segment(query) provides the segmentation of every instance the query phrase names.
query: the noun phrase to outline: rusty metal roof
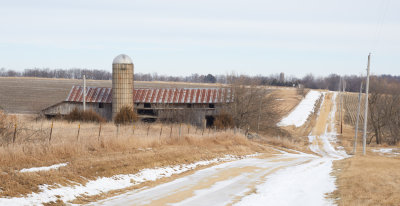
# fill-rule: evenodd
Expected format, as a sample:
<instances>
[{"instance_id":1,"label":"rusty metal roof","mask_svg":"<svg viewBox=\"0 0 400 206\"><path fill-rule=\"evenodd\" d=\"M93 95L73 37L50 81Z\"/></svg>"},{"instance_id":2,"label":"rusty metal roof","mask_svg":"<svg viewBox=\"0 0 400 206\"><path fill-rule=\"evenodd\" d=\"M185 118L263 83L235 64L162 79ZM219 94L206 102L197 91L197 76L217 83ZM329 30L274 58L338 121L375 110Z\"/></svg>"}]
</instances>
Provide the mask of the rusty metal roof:
<instances>
[{"instance_id":1,"label":"rusty metal roof","mask_svg":"<svg viewBox=\"0 0 400 206\"><path fill-rule=\"evenodd\" d=\"M226 103L231 102L232 98L232 94L230 88L138 88L133 90L133 97L134 103L157 103L164 104L168 103L172 104L179 103L190 103L194 104L205 103ZM94 87L86 87L86 102L101 103L112 103L112 88ZM73 86L71 89L69 94L65 101L72 102L83 102L83 87L79 86Z\"/></svg>"}]
</instances>

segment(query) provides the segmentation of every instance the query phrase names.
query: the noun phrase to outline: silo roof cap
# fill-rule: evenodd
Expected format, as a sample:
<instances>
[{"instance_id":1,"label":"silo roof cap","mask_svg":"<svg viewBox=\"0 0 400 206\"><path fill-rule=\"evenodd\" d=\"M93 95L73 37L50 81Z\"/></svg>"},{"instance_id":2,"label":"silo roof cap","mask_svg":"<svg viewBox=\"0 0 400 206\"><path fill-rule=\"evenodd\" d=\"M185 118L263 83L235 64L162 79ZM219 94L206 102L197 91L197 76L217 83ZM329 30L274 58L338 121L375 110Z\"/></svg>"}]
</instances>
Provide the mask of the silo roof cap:
<instances>
[{"instance_id":1,"label":"silo roof cap","mask_svg":"<svg viewBox=\"0 0 400 206\"><path fill-rule=\"evenodd\" d=\"M118 55L118 56L114 58L113 63L114 64L133 64L133 62L131 58L127 55L123 54L122 54Z\"/></svg>"}]
</instances>

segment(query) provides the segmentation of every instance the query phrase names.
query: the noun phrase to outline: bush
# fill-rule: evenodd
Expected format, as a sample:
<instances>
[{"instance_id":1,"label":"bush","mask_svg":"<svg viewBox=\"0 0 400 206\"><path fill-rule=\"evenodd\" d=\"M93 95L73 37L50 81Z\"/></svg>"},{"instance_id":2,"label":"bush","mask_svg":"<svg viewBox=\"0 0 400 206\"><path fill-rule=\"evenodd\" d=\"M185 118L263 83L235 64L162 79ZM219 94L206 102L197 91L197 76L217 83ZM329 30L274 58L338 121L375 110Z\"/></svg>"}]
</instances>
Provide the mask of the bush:
<instances>
[{"instance_id":1,"label":"bush","mask_svg":"<svg viewBox=\"0 0 400 206\"><path fill-rule=\"evenodd\" d=\"M8 142L10 141L12 136L14 125L16 122L16 118L13 114L12 116L6 114L2 111L0 109L0 131L1 143Z\"/></svg>"},{"instance_id":2,"label":"bush","mask_svg":"<svg viewBox=\"0 0 400 206\"><path fill-rule=\"evenodd\" d=\"M90 122L105 122L105 119L99 115L99 114L92 110L82 111L84 110L78 110L78 108L74 108L69 114L64 117L67 120L71 122L73 121Z\"/></svg>"},{"instance_id":3,"label":"bush","mask_svg":"<svg viewBox=\"0 0 400 206\"><path fill-rule=\"evenodd\" d=\"M234 126L234 122L232 117L233 116L227 113L223 112L215 116L214 124L217 129L223 129L232 128Z\"/></svg>"},{"instance_id":4,"label":"bush","mask_svg":"<svg viewBox=\"0 0 400 206\"><path fill-rule=\"evenodd\" d=\"M127 124L132 123L138 120L137 114L135 113L131 107L122 107L120 110L119 114L118 112L114 119L115 124Z\"/></svg>"}]
</instances>

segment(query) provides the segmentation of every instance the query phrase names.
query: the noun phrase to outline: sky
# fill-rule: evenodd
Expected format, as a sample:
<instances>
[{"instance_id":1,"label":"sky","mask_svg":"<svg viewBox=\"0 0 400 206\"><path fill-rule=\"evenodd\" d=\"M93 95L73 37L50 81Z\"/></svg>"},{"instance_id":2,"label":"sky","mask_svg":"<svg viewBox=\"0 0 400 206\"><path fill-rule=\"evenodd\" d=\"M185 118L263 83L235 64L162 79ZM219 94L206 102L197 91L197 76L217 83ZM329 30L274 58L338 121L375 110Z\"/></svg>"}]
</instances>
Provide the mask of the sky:
<instances>
[{"instance_id":1,"label":"sky","mask_svg":"<svg viewBox=\"0 0 400 206\"><path fill-rule=\"evenodd\" d=\"M299 77L312 73L317 76L324 76L332 73L360 75L365 72L368 53L371 52L371 72L375 74L385 74L400 75L400 50L400 0L337 0L333 1L321 0L282 0L278 1L262 0L248 0L244 1L228 0L96 0L0 0L0 68L11 69L21 71L28 68L77 68L98 69L111 71L113 57L123 53L133 58L136 73L155 73L170 75L209 74L225 74L233 72L250 75L268 75L282 72Z\"/></svg>"}]
</instances>

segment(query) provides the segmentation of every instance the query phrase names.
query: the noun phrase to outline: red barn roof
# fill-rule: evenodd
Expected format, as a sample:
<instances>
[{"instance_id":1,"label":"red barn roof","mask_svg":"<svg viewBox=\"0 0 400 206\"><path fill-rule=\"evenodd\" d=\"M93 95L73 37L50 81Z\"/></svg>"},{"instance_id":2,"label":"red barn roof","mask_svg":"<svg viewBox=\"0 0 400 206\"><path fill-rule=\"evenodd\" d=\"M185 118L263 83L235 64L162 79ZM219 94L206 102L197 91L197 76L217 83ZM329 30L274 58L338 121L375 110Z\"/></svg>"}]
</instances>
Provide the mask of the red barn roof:
<instances>
[{"instance_id":1,"label":"red barn roof","mask_svg":"<svg viewBox=\"0 0 400 206\"><path fill-rule=\"evenodd\" d=\"M163 104L170 103L189 103L193 104L206 103L227 103L232 101L232 96L230 88L138 88L133 90L133 97L134 103L159 103ZM86 87L86 102L101 103L112 103L112 88L94 87ZM83 87L79 86L73 86L71 89L69 94L65 101L70 102L83 102Z\"/></svg>"}]
</instances>

